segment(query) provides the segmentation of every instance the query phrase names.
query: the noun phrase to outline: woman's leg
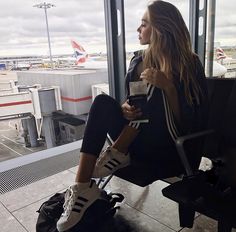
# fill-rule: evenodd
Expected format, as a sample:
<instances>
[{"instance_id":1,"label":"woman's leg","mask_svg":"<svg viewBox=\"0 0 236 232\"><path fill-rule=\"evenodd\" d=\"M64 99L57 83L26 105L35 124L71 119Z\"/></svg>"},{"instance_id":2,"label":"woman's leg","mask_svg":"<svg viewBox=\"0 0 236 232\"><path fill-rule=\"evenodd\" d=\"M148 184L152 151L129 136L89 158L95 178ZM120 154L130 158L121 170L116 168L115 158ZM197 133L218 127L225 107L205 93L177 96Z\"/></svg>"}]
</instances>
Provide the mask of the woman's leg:
<instances>
[{"instance_id":1,"label":"woman's leg","mask_svg":"<svg viewBox=\"0 0 236 232\"><path fill-rule=\"evenodd\" d=\"M79 167L78 168L75 181L78 182L84 183L89 182L92 176L94 168L95 165L97 160L97 156L87 153L81 152L80 155ZM120 152L123 153L127 153L128 149L128 147L136 137L138 133L137 129L134 128L126 125L121 132L121 133L112 146Z\"/></svg>"},{"instance_id":2,"label":"woman's leg","mask_svg":"<svg viewBox=\"0 0 236 232\"><path fill-rule=\"evenodd\" d=\"M128 151L129 146L133 141L136 137L138 133L138 130L130 126L126 125L125 125L117 139L115 140L113 145L102 152L99 158L96 163L93 174L93 177L98 178L99 178L111 175L119 169L123 168L129 165L130 163L130 155L127 153Z\"/></svg>"},{"instance_id":3,"label":"woman's leg","mask_svg":"<svg viewBox=\"0 0 236 232\"><path fill-rule=\"evenodd\" d=\"M121 167L123 167L129 163L129 157L123 155L127 152L129 146L134 139L138 133L136 129L127 125L128 121L124 119L122 111L119 103L109 96L105 95L100 95L95 98L94 102L91 107L84 135L83 143L81 149L80 160L78 169L76 177L76 182L88 182L92 176L95 177L102 177L110 174ZM97 167L98 170L93 171L96 161L96 159L99 155L104 145L105 141L108 133L114 142L112 151L114 156L118 156L115 160L114 164L110 163L109 159L107 159L108 165L105 163L98 166ZM101 166L103 166L105 170L101 170Z\"/></svg>"},{"instance_id":4,"label":"woman's leg","mask_svg":"<svg viewBox=\"0 0 236 232\"><path fill-rule=\"evenodd\" d=\"M87 208L99 198L100 192L94 181L90 181L93 173L97 158L99 155L104 145L108 132L114 141L115 140L114 146L122 151L126 151L129 144L134 133L133 129L126 126L127 122L123 117L120 105L115 100L108 96L104 95L99 95L94 101L91 107L85 131L81 149L80 160L75 180L76 184L71 186L68 190L65 198L64 211L57 223L57 228L59 232L67 230L78 224ZM118 155L124 155L123 153Z\"/></svg>"},{"instance_id":5,"label":"woman's leg","mask_svg":"<svg viewBox=\"0 0 236 232\"><path fill-rule=\"evenodd\" d=\"M80 183L88 183L90 180L92 176L95 164L96 164L97 156L95 156L91 154L81 152L80 155L80 157L78 169L76 175L75 182Z\"/></svg>"},{"instance_id":6,"label":"woman's leg","mask_svg":"<svg viewBox=\"0 0 236 232\"><path fill-rule=\"evenodd\" d=\"M81 149L80 158L78 169L76 176L76 182L89 182L93 172L96 161L104 145L105 141L107 137L107 133L111 134L112 139L114 140L118 138L127 122L123 117L120 105L114 99L109 96L105 95L98 95L95 99L91 107L85 131L82 145Z\"/></svg>"},{"instance_id":7,"label":"woman's leg","mask_svg":"<svg viewBox=\"0 0 236 232\"><path fill-rule=\"evenodd\" d=\"M134 140L138 134L140 132L137 129L132 127L128 125L125 125L121 132L119 136L115 141L113 145L113 147L117 149L119 151L123 153L127 153L129 146Z\"/></svg>"},{"instance_id":8,"label":"woman's leg","mask_svg":"<svg viewBox=\"0 0 236 232\"><path fill-rule=\"evenodd\" d=\"M121 133L125 125L128 124L128 121L124 119L121 108L118 102L109 96L105 95L98 95L95 99L91 107L84 134L82 146L80 151L83 153L91 154L98 157L103 147L108 133L114 141L117 139Z\"/></svg>"}]
</instances>

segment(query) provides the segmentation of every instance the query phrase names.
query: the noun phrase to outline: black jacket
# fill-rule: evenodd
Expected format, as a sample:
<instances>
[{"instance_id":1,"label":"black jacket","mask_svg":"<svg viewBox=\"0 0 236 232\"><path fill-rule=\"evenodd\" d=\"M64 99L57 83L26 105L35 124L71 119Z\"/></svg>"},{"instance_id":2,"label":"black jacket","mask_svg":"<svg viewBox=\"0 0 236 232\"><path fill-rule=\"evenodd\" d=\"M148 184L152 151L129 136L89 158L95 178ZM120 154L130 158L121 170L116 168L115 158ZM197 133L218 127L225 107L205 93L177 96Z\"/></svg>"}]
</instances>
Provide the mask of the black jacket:
<instances>
[{"instance_id":1,"label":"black jacket","mask_svg":"<svg viewBox=\"0 0 236 232\"><path fill-rule=\"evenodd\" d=\"M130 148L130 153L133 160L138 162L147 163L151 166L155 167L157 171L158 171L165 176L171 176L170 172L177 167L182 167L175 145L175 139L180 135L192 133L198 131L203 130L206 124L207 110L207 93L206 80L203 68L198 58L196 56L196 78L202 90L203 96L200 104L195 104L191 107L187 102L184 92L184 86L182 82L177 86L180 108L184 122L184 128L179 129L175 121L173 115L168 105L168 102L163 91L156 87L151 98L148 102L149 123L140 124L140 132ZM136 69L138 64L142 61L142 53L136 52L131 61L126 77L126 90L127 98L129 95L129 82L133 81L137 81Z\"/></svg>"}]
</instances>

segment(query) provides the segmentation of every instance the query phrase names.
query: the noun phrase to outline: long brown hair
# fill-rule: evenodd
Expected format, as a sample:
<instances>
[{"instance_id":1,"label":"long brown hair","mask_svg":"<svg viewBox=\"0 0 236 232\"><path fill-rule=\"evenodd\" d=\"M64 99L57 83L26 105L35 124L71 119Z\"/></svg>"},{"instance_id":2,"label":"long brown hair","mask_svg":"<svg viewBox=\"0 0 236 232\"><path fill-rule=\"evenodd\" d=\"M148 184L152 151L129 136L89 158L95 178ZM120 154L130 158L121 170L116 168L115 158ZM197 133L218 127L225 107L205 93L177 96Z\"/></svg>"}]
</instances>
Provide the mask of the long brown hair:
<instances>
[{"instance_id":1,"label":"long brown hair","mask_svg":"<svg viewBox=\"0 0 236 232\"><path fill-rule=\"evenodd\" d=\"M149 45L144 54L144 67L147 68L153 67L159 69L166 74L167 78L174 78L179 77L179 79L174 79L175 83L183 81L184 83L185 95L189 104L193 104L193 97L199 103L199 96L201 91L194 75L196 75L195 69L196 63L195 55L192 51L190 36L189 32L179 11L175 6L167 2L159 0L156 0L148 5L148 15L150 23L152 27L152 31Z\"/></svg>"}]
</instances>

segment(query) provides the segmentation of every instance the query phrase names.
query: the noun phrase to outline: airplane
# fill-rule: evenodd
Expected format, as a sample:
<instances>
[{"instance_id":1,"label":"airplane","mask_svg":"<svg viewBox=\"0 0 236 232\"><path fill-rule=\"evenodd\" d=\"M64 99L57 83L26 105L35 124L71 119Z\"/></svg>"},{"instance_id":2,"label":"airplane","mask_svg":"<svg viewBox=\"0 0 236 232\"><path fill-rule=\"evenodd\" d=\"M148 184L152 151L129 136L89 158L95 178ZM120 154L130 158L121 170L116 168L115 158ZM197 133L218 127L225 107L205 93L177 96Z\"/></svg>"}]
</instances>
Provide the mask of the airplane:
<instances>
[{"instance_id":1,"label":"airplane","mask_svg":"<svg viewBox=\"0 0 236 232\"><path fill-rule=\"evenodd\" d=\"M85 63L88 58L88 55L84 48L79 44L77 43L73 40L71 40L71 45L74 51L74 54L70 56L62 57L54 57L52 60L60 65L79 65L83 63ZM51 61L47 58L48 59L44 59L44 62L48 62Z\"/></svg>"},{"instance_id":2,"label":"airplane","mask_svg":"<svg viewBox=\"0 0 236 232\"><path fill-rule=\"evenodd\" d=\"M101 53L97 55L92 54L88 54L84 48L83 47L83 46L71 39L71 45L73 49L74 53L74 54L68 57L62 57L56 58L55 62L57 62L62 68L62 66L67 67L67 66L71 67L86 68L105 68L107 67L107 63L106 56L101 54Z\"/></svg>"},{"instance_id":3,"label":"airplane","mask_svg":"<svg viewBox=\"0 0 236 232\"><path fill-rule=\"evenodd\" d=\"M213 61L213 72L212 76L215 77L219 77L225 75L226 71L227 73L227 68L216 61Z\"/></svg>"},{"instance_id":4,"label":"airplane","mask_svg":"<svg viewBox=\"0 0 236 232\"><path fill-rule=\"evenodd\" d=\"M212 76L215 77L219 77L223 76L227 72L227 68L223 65L223 61L226 57L225 53L224 53L223 49L219 48L216 48L216 61L213 61L213 65ZM209 76L208 72L206 72L206 76L208 77ZM206 71L208 71L207 67L207 63L206 66Z\"/></svg>"},{"instance_id":5,"label":"airplane","mask_svg":"<svg viewBox=\"0 0 236 232\"><path fill-rule=\"evenodd\" d=\"M71 44L73 49L74 49L74 53L76 58L76 64L85 63L88 57L89 57L87 53L84 48L73 40L71 40Z\"/></svg>"},{"instance_id":6,"label":"airplane","mask_svg":"<svg viewBox=\"0 0 236 232\"><path fill-rule=\"evenodd\" d=\"M236 59L235 59L232 57L227 56L225 52L222 48L218 47L216 49L216 61L214 61L213 66L213 74L214 72L214 62L216 67L218 66L220 68L221 72L218 76L222 75L220 76L224 75L224 77L235 77L236 75ZM221 73L224 72L223 74Z\"/></svg>"},{"instance_id":7,"label":"airplane","mask_svg":"<svg viewBox=\"0 0 236 232\"><path fill-rule=\"evenodd\" d=\"M216 49L216 57L217 61L223 65L225 65L229 64L235 60L231 57L227 56L223 49L219 47L217 48Z\"/></svg>"},{"instance_id":8,"label":"airplane","mask_svg":"<svg viewBox=\"0 0 236 232\"><path fill-rule=\"evenodd\" d=\"M73 49L74 49L74 55L76 58L76 62L77 64L84 63L87 61L95 61L102 60L100 59L104 56L102 56L102 53L96 54L97 55L92 54L88 54L82 46L73 40L71 40L71 44ZM105 56L103 57L105 58Z\"/></svg>"}]
</instances>

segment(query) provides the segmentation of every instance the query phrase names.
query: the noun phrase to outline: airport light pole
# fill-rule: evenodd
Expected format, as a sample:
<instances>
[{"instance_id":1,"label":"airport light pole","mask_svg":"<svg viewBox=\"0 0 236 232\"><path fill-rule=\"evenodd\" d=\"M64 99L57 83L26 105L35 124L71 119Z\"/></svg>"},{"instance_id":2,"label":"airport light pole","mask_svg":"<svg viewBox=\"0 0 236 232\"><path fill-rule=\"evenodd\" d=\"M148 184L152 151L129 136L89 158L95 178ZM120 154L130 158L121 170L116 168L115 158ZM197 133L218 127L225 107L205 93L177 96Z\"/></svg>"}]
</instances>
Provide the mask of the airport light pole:
<instances>
[{"instance_id":1,"label":"airport light pole","mask_svg":"<svg viewBox=\"0 0 236 232\"><path fill-rule=\"evenodd\" d=\"M52 5L54 4L44 2L44 3L37 4L32 7L36 7L39 8L44 9L46 22L47 35L48 39L49 52L50 58L51 68L53 68L53 62L52 57L51 46L50 39L49 28L48 24L47 9L52 8L50 7L55 7L55 5Z\"/></svg>"}]
</instances>

